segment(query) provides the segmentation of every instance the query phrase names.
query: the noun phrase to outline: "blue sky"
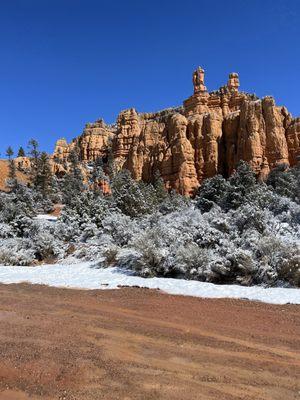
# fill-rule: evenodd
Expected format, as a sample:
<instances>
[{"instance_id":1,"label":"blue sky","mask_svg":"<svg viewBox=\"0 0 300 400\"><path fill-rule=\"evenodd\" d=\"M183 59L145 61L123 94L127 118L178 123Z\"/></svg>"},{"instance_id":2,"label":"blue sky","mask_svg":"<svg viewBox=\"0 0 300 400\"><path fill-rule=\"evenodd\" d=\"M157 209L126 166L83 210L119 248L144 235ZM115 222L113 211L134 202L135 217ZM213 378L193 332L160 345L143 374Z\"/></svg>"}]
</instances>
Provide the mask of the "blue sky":
<instances>
[{"instance_id":1,"label":"blue sky","mask_svg":"<svg viewBox=\"0 0 300 400\"><path fill-rule=\"evenodd\" d=\"M199 64L206 69L206 86L212 91L225 83L229 72L240 72L241 90L253 92L260 96L274 95L278 104L286 105L293 115L300 115L300 1L266 0L182 1L153 1L34 0L5 0L0 2L0 151L3 156L8 145L26 147L29 138L36 138L43 150L52 151L56 139L64 137L69 140L81 133L84 124L103 117L106 122L113 122L120 110L134 106L139 111L153 111L181 104L192 92L191 73Z\"/></svg>"}]
</instances>

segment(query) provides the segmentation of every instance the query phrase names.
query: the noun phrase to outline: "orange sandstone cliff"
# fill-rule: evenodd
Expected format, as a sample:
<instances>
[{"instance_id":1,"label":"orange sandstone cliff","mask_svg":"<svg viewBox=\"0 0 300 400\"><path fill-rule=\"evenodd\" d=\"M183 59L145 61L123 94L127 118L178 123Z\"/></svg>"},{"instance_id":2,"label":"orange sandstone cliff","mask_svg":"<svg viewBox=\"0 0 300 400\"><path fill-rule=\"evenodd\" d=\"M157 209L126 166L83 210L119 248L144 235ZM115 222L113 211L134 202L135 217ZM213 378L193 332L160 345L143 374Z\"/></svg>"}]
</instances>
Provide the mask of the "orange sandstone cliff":
<instances>
[{"instance_id":1,"label":"orange sandstone cliff","mask_svg":"<svg viewBox=\"0 0 300 400\"><path fill-rule=\"evenodd\" d=\"M101 156L105 162L111 156L117 168L130 170L135 179L151 182L158 171L162 177L167 187L185 195L192 195L204 179L219 173L227 176L232 173L238 161L242 159L249 162L255 171L261 178L265 177L272 168L281 163L295 165L300 155L300 118L293 119L285 107L277 107L272 96L259 99L254 95L239 92L239 78L237 73L230 73L227 84L216 91L208 92L204 83L204 70L200 67L193 72L194 94L184 101L182 107L172 108L154 113L138 113L134 108L120 112L116 125L106 125L101 119L92 124L87 124L82 134L69 144L63 139L57 141L53 156L55 173L63 175L68 163L68 155L73 148L77 148L83 163L87 163Z\"/></svg>"}]
</instances>

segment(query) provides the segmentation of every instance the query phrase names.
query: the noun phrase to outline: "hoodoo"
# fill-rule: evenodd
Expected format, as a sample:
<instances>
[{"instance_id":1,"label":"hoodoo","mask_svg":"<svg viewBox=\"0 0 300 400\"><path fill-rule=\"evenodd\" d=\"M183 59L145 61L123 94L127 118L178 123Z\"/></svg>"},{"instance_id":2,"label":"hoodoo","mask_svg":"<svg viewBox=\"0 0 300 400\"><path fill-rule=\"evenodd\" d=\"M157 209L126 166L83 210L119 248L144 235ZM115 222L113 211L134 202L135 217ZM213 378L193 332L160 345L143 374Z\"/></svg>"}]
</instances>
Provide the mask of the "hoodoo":
<instances>
[{"instance_id":1,"label":"hoodoo","mask_svg":"<svg viewBox=\"0 0 300 400\"><path fill-rule=\"evenodd\" d=\"M231 174L240 159L250 163L256 173L263 177L273 168L282 162L294 166L300 154L300 118L293 119L285 107L276 106L274 99L270 96L260 99L253 94L239 91L240 82L238 73L230 73L227 84L215 91L209 92L204 84L205 70L199 66L192 74L194 93L183 102L183 106L152 113L138 113L134 108L120 112L115 125L107 125L101 120L86 125L84 132L70 144L61 139L57 142L53 157L56 173L63 173L63 165L68 163L68 156L72 148L78 148L81 160L86 163L100 157L106 159L109 152L118 168L129 169L136 180L153 181L156 171L160 173L167 187L185 195L192 195L204 179L219 173L227 176Z\"/></svg>"}]
</instances>

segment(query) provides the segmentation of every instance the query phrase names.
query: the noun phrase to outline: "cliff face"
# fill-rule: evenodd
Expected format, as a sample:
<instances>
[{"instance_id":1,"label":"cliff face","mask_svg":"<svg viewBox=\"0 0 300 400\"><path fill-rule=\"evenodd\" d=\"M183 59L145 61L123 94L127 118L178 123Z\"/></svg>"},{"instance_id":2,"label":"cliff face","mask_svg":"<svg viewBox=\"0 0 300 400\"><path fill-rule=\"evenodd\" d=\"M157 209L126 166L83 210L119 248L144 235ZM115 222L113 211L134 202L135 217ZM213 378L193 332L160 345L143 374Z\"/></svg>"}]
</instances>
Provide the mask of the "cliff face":
<instances>
[{"instance_id":1,"label":"cliff face","mask_svg":"<svg viewBox=\"0 0 300 400\"><path fill-rule=\"evenodd\" d=\"M273 97L266 97L261 100L252 95L239 92L239 79L236 73L230 73L228 83L217 91L208 93L204 84L204 70L199 67L193 74L194 94L183 102L184 106L155 113L138 114L133 108L119 113L116 126L106 126L102 120L86 125L83 134L68 145L65 140L58 140L53 157L57 172L63 172L63 163L67 164L68 156L72 148L77 147L83 162L93 161L98 157L107 158L109 152L117 167L130 170L134 178L149 182L153 180L155 173L159 171L168 189L172 188L185 195L191 195L204 179L219 173L230 176L240 158L248 161L260 177L266 176L270 170L280 163L295 165L300 154L300 119L293 119L285 107L276 107Z\"/></svg>"}]
</instances>

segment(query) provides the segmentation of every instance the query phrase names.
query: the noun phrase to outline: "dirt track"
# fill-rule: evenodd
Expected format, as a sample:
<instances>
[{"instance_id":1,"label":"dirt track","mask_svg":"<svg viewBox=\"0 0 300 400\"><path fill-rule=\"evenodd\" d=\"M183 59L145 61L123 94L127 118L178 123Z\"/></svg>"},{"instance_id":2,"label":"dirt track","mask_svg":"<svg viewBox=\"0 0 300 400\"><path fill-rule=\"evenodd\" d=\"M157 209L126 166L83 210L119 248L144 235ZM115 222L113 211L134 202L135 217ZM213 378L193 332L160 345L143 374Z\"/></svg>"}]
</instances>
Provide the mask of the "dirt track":
<instances>
[{"instance_id":1,"label":"dirt track","mask_svg":"<svg viewBox=\"0 0 300 400\"><path fill-rule=\"evenodd\" d=\"M168 295L144 289L124 289L116 291L84 291L52 288L24 284L20 285L0 285L0 400L99 399L173 399L206 399L283 400L300 399L300 306L276 306L245 301L227 300L208 300Z\"/></svg>"}]
</instances>

